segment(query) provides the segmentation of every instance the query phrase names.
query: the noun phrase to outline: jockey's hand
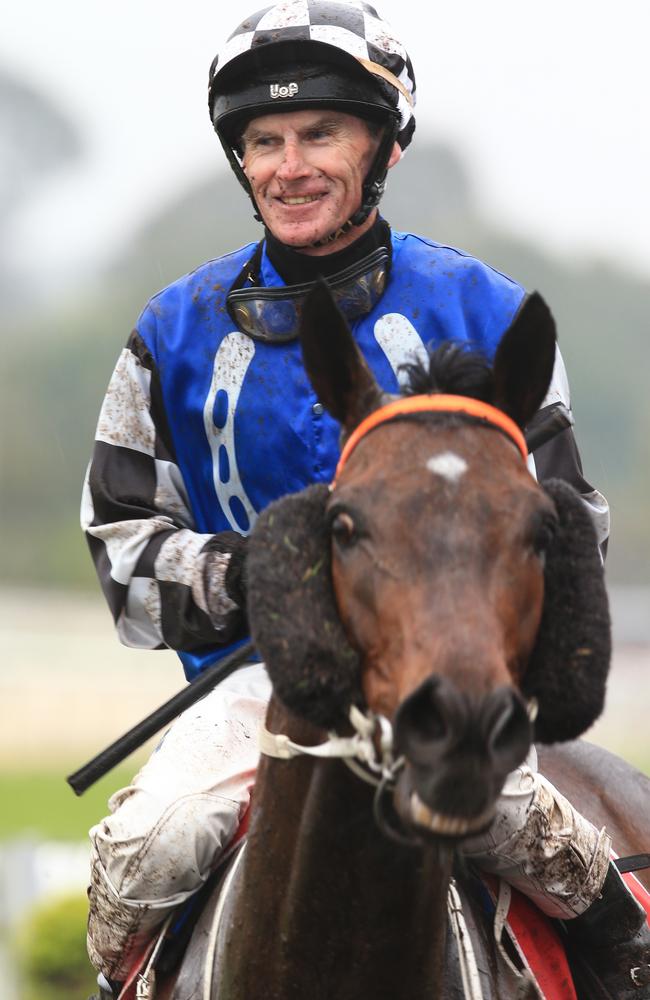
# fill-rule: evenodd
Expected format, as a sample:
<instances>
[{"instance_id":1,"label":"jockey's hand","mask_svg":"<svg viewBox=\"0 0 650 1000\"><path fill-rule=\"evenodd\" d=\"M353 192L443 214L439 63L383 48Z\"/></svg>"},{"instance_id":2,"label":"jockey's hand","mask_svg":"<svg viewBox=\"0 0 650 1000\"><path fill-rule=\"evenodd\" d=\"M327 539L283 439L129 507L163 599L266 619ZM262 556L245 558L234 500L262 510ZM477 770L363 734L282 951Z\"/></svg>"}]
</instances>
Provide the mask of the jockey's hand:
<instances>
[{"instance_id":1,"label":"jockey's hand","mask_svg":"<svg viewBox=\"0 0 650 1000\"><path fill-rule=\"evenodd\" d=\"M232 544L230 560L225 575L225 587L228 595L242 610L246 610L247 587L246 566L247 544L248 538L233 532L224 533L232 536Z\"/></svg>"},{"instance_id":2,"label":"jockey's hand","mask_svg":"<svg viewBox=\"0 0 650 1000\"><path fill-rule=\"evenodd\" d=\"M245 567L248 538L233 531L223 531L215 534L206 546L207 551L222 554L230 554L230 557L223 582L227 595L242 611L246 611L246 586ZM210 574L212 569L210 557L206 564L206 574Z\"/></svg>"}]
</instances>

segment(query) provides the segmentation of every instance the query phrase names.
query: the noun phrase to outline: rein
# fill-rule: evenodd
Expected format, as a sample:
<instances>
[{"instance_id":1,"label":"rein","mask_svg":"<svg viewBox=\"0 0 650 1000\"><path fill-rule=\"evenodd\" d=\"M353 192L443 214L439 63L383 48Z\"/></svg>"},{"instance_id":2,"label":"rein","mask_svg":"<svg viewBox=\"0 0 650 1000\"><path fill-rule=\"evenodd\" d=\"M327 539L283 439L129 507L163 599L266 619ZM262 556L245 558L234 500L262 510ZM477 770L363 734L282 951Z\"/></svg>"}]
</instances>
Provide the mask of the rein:
<instances>
[{"instance_id":1,"label":"rein","mask_svg":"<svg viewBox=\"0 0 650 1000\"><path fill-rule=\"evenodd\" d=\"M297 744L286 735L272 733L262 724L259 735L260 753L277 759L288 760L304 755L322 759L341 759L359 777L378 788L394 784L395 777L404 764L404 758L395 759L393 751L393 729L388 719L370 712L365 714L354 705L350 708L348 718L355 732L352 737L342 737L331 731L324 742L312 746ZM379 736L378 747L375 741L375 734Z\"/></svg>"},{"instance_id":2,"label":"rein","mask_svg":"<svg viewBox=\"0 0 650 1000\"><path fill-rule=\"evenodd\" d=\"M395 400L374 411L357 426L348 439L342 451L331 487L333 490L350 456L362 438L378 426L400 417L417 413L433 412L438 413L461 413L480 419L489 425L505 433L516 446L526 462L528 455L528 449L523 433L513 420L504 412L491 405L471 397L443 394L435 395L417 395Z\"/></svg>"},{"instance_id":3,"label":"rein","mask_svg":"<svg viewBox=\"0 0 650 1000\"><path fill-rule=\"evenodd\" d=\"M373 803L373 813L375 821L384 834L402 845L413 846L414 840L395 827L394 822L387 814L384 807L386 793L394 789L398 774L404 766L406 759L402 756L395 758L393 750L393 725L383 716L369 712L365 714L354 705L350 708L348 718L356 733L351 737L342 737L331 731L326 740L314 746L297 745L287 735L270 733L263 723L259 733L260 753L277 759L290 760L302 755L322 759L340 759L354 775L375 788Z\"/></svg>"}]
</instances>

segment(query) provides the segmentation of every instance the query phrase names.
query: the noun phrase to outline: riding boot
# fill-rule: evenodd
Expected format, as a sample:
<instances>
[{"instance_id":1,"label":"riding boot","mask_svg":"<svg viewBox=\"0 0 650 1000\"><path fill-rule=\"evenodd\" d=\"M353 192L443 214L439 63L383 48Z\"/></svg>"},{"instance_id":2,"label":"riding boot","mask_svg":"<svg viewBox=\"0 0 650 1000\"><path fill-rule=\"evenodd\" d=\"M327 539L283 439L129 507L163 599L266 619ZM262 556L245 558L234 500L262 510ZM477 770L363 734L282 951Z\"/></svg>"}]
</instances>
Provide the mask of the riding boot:
<instances>
[{"instance_id":1,"label":"riding boot","mask_svg":"<svg viewBox=\"0 0 650 1000\"><path fill-rule=\"evenodd\" d=\"M565 926L577 979L588 1000L650 1000L650 930L645 912L627 887L614 864L610 863L600 894L582 914L566 921Z\"/></svg>"}]
</instances>

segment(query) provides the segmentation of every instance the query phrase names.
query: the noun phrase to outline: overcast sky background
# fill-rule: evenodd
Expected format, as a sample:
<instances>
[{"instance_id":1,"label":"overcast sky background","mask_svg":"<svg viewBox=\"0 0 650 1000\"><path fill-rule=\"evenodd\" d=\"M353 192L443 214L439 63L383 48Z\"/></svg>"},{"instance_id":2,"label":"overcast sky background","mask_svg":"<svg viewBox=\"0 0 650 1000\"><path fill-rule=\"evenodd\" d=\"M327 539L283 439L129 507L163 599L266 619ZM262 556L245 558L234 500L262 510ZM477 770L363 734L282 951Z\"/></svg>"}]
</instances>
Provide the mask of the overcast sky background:
<instances>
[{"instance_id":1,"label":"overcast sky background","mask_svg":"<svg viewBox=\"0 0 650 1000\"><path fill-rule=\"evenodd\" d=\"M616 5L590 0L468 0L421 2L410 0L378 0L377 8L406 42L417 73L419 128L454 144L466 161L484 214L505 228L561 253L613 260L638 273L650 274L650 130L648 126L650 5L642 0L620 0ZM86 159L75 168L53 178L13 230L14 247L25 257L39 247L51 269L86 263L112 250L165 199L221 167L222 155L205 111L208 66L223 40L258 3L227 4L214 0L118 0L109 4L83 0L24 0L5 11L0 39L0 59L9 70L47 92L80 128L86 140Z\"/></svg>"}]
</instances>

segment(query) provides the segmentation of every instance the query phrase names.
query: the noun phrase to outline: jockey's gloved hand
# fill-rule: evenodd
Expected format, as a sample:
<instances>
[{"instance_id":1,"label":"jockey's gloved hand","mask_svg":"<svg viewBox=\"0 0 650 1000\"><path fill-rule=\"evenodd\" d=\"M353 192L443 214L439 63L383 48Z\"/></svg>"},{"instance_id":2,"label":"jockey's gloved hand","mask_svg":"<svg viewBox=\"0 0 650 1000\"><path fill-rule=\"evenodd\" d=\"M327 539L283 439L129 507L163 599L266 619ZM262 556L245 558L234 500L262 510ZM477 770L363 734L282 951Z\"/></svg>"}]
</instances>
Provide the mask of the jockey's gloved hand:
<instances>
[{"instance_id":1,"label":"jockey's gloved hand","mask_svg":"<svg viewBox=\"0 0 650 1000\"><path fill-rule=\"evenodd\" d=\"M230 560L225 575L225 587L228 595L242 610L246 611L247 585L246 566L247 546L248 538L233 532L228 534L233 536Z\"/></svg>"},{"instance_id":2,"label":"jockey's gloved hand","mask_svg":"<svg viewBox=\"0 0 650 1000\"><path fill-rule=\"evenodd\" d=\"M210 553L229 554L228 564L225 572L224 584L227 595L242 611L246 612L246 573L245 571L248 538L232 531L216 533L205 548ZM209 573L211 561L209 556L205 570Z\"/></svg>"}]
</instances>

